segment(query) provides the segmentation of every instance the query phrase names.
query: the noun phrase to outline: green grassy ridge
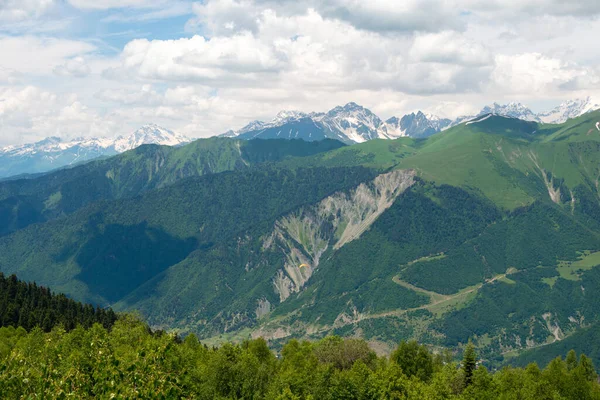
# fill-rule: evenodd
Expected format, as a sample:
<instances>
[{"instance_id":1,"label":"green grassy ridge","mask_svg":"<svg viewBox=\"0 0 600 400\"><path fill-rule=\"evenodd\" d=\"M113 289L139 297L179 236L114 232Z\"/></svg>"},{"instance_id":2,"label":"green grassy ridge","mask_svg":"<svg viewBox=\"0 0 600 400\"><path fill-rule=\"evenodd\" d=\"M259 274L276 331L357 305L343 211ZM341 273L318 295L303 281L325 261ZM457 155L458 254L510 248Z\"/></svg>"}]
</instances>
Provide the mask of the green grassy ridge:
<instances>
[{"instance_id":1,"label":"green grassy ridge","mask_svg":"<svg viewBox=\"0 0 600 400\"><path fill-rule=\"evenodd\" d=\"M316 166L336 167L345 166L362 166L375 169L382 171L395 167L404 158L415 153L425 142L423 139L415 139L406 137L393 140L375 139L359 144L343 147L300 159L292 159L284 161L282 165L307 167Z\"/></svg>"},{"instance_id":2,"label":"green grassy ridge","mask_svg":"<svg viewBox=\"0 0 600 400\"><path fill-rule=\"evenodd\" d=\"M479 192L505 210L511 210L532 204L536 200L549 198L548 191L543 181L541 167L558 188L562 184L562 194L565 201L571 200L569 190L579 185L585 185L594 190L600 171L597 160L597 155L600 148L600 134L595 127L595 122L600 121L600 110L558 125L539 124L494 115L484 121L467 125L462 124L424 139L400 138L396 140L374 140L342 148L300 160L290 161L294 165L323 165L328 166L361 165L382 170L393 168L415 168L423 179L441 184L448 184Z\"/></svg>"},{"instance_id":3,"label":"green grassy ridge","mask_svg":"<svg viewBox=\"0 0 600 400\"><path fill-rule=\"evenodd\" d=\"M482 122L470 125L461 125L431 137L415 154L401 160L397 168L416 168L423 178L437 182L475 189L493 201L502 208L510 210L530 204L536 200L549 197L544 182L541 169L554 180L555 187L559 187L562 179L567 187L562 190L565 200L570 199L568 189L581 184L588 184L596 180L600 172L597 161L598 140L591 139L583 141L547 141L543 134L518 134L523 121L497 117L491 117ZM496 132L485 125L499 125ZM508 129L502 125L515 125Z\"/></svg>"},{"instance_id":4,"label":"green grassy ridge","mask_svg":"<svg viewBox=\"0 0 600 400\"><path fill-rule=\"evenodd\" d=\"M289 158L307 156L341 147L342 143L331 140L310 143L299 140L257 140L247 141L225 138L201 139L182 147L145 145L111 158L93 161L80 166L61 170L32 179L25 179L0 182L0 236L4 235L32 224L47 221L75 211L96 201L134 197L145 192L167 186L184 178L234 170L243 170L262 163L279 161Z\"/></svg>"}]
</instances>

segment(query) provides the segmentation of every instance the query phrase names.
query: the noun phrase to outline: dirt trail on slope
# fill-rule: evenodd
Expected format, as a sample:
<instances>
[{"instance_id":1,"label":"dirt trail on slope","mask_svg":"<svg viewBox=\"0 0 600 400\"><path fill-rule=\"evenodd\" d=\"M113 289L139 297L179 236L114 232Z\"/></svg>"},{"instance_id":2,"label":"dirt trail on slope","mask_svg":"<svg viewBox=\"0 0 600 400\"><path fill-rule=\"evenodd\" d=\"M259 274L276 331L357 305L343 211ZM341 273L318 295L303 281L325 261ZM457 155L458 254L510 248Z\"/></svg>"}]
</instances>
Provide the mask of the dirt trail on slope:
<instances>
[{"instance_id":1,"label":"dirt trail on slope","mask_svg":"<svg viewBox=\"0 0 600 400\"><path fill-rule=\"evenodd\" d=\"M469 289L466 289L452 295L443 295L435 292L431 292L421 288L416 287L406 282L401 281L394 276L394 282L408 288L418 292L436 296L438 299L425 305L413 308L401 310L394 310L386 312L366 315L362 318L353 322L353 323L372 318L381 318L389 316L397 316L404 315L410 312L425 309L458 299L479 290L485 285L490 284L500 279L506 278L507 274L505 273L494 277Z\"/></svg>"}]
</instances>

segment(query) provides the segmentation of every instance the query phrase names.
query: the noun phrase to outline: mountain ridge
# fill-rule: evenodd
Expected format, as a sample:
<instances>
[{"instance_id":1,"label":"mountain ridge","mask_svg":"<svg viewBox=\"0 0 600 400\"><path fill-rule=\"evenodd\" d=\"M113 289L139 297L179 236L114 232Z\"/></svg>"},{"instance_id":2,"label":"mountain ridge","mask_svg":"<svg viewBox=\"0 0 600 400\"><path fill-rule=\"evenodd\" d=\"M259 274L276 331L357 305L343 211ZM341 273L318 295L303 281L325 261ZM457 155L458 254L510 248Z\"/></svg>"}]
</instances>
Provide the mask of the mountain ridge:
<instances>
[{"instance_id":1,"label":"mountain ridge","mask_svg":"<svg viewBox=\"0 0 600 400\"><path fill-rule=\"evenodd\" d=\"M476 118L489 114L505 116L538 123L551 124L563 123L569 120L600 108L600 102L588 97L584 99L569 100L551 110L535 113L522 103L512 102L505 104L494 103L484 106L477 114L460 116L454 119L445 118L419 111L413 112L400 117L394 116L384 121L371 111L353 102L348 103L344 106L337 106L327 112L318 112L306 113L299 111L281 111L269 122L254 120L238 130L230 130L221 135L225 137L256 138L272 138L276 137L299 138L306 140L319 140L324 137L340 140L346 144L359 143L376 138L385 139L392 139L403 137L423 138ZM300 126L300 121L304 121L304 126Z\"/></svg>"},{"instance_id":2,"label":"mountain ridge","mask_svg":"<svg viewBox=\"0 0 600 400\"><path fill-rule=\"evenodd\" d=\"M252 121L237 131L231 130L217 136L244 139L299 139L310 141L333 139L348 144L362 143L374 139L395 139L401 137L424 138L487 114L496 114L546 124L563 122L600 108L600 102L588 96L588 98L568 101L549 111L535 114L523 104L514 102L503 105L496 103L486 106L477 114L458 117L453 120L419 111L407 114L402 117L391 117L384 121L368 109L353 102L335 107L327 112L280 111L273 119L267 122L258 120ZM190 142L189 138L153 124L148 124L140 128L128 136L114 138L79 138L66 140L56 137L50 137L36 143L17 146L8 146L0 149L0 180L26 174L36 174L63 167L67 167L101 157L116 155L144 144L155 144L175 146Z\"/></svg>"},{"instance_id":3,"label":"mountain ridge","mask_svg":"<svg viewBox=\"0 0 600 400\"><path fill-rule=\"evenodd\" d=\"M138 147L144 144L152 144L176 146L191 142L190 138L161 127L155 124L148 124L141 127L127 136L119 136L115 138L100 137L96 138L88 138L82 137L66 140L56 137L50 137L34 143L28 144L7 146L0 149L0 178L23 174L39 173L72 165L105 156L112 156Z\"/></svg>"}]
</instances>

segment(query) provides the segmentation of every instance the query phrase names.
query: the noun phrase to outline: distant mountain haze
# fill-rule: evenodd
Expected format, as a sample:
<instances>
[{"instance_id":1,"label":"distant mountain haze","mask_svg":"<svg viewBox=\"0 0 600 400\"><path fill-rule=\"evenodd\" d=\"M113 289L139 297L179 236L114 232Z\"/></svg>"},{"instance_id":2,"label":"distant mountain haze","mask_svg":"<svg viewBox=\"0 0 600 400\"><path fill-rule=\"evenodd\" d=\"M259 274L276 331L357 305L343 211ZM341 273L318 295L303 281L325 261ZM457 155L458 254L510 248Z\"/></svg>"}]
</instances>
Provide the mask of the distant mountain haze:
<instances>
[{"instance_id":1,"label":"distant mountain haze","mask_svg":"<svg viewBox=\"0 0 600 400\"><path fill-rule=\"evenodd\" d=\"M189 138L153 124L149 124L140 128L128 136L120 136L116 138L78 138L70 140L64 140L58 137L51 137L35 143L16 146L8 146L0 149L0 178L24 174L30 174L41 173L87 161L104 156L112 156L138 147L144 144L154 144L175 146L191 142Z\"/></svg>"}]
</instances>

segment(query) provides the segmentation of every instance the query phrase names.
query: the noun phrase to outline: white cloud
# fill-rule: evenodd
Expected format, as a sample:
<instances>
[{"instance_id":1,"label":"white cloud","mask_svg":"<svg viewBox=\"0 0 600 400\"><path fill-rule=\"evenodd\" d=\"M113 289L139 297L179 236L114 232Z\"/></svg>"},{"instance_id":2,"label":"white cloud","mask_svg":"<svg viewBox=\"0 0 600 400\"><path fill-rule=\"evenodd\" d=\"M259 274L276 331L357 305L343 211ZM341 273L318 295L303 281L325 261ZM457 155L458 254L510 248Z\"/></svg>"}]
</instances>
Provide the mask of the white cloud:
<instances>
[{"instance_id":1,"label":"white cloud","mask_svg":"<svg viewBox=\"0 0 600 400\"><path fill-rule=\"evenodd\" d=\"M480 81L470 82L468 78L481 78L489 72L480 68L494 61L483 46L471 42L454 33L443 33L439 36L433 35L418 36L414 44L411 38L390 37L373 32L365 32L341 21L326 19L316 12L310 10L303 14L284 16L272 10L264 10L248 29L231 33L224 28L229 22L239 27L238 22L225 18L211 29L225 29L225 34L207 39L198 35L191 38L172 41L138 40L130 42L121 55L122 67L107 71L107 75L114 78L127 77L183 82L198 82L223 87L252 87L258 85L272 89L282 87L297 95L306 90L336 91L347 90L381 90L390 88L408 93L443 93L476 90ZM218 3L229 13L231 6L250 7L248 3L224 0ZM423 65L421 59L446 65Z\"/></svg>"},{"instance_id":2,"label":"white cloud","mask_svg":"<svg viewBox=\"0 0 600 400\"><path fill-rule=\"evenodd\" d=\"M261 42L248 33L244 33L231 37L216 37L209 40L197 35L191 38L168 41L161 40L149 41L145 39L135 40L126 45L121 55L122 64L120 68L108 70L107 75L117 77L124 73L142 78L151 79L193 81L217 81L225 79L239 79L256 80L260 74L275 73L280 67L282 61L273 47Z\"/></svg>"},{"instance_id":3,"label":"white cloud","mask_svg":"<svg viewBox=\"0 0 600 400\"><path fill-rule=\"evenodd\" d=\"M475 66L482 66L489 65L494 61L490 51L482 44L468 39L458 33L449 31L439 33L420 35L417 36L410 51L411 57L418 62L433 62Z\"/></svg>"},{"instance_id":4,"label":"white cloud","mask_svg":"<svg viewBox=\"0 0 600 400\"><path fill-rule=\"evenodd\" d=\"M491 18L500 19L517 18L521 19L536 16L552 15L557 16L567 16L572 15L582 17L590 17L600 14L600 3L595 0L571 0L567 1L563 0L454 0L455 5L465 10L472 10L477 13Z\"/></svg>"},{"instance_id":5,"label":"white cloud","mask_svg":"<svg viewBox=\"0 0 600 400\"><path fill-rule=\"evenodd\" d=\"M7 69L7 68L0 67L0 85L7 84L14 84L18 83L20 74L16 71Z\"/></svg>"},{"instance_id":6,"label":"white cloud","mask_svg":"<svg viewBox=\"0 0 600 400\"><path fill-rule=\"evenodd\" d=\"M516 55L496 55L496 65L492 74L491 91L499 88L506 93L511 93L517 95L541 96L559 90L566 85L575 84L579 82L598 82L598 75L591 69L554 58L550 58L538 53L525 53Z\"/></svg>"},{"instance_id":7,"label":"white cloud","mask_svg":"<svg viewBox=\"0 0 600 400\"><path fill-rule=\"evenodd\" d=\"M61 76L69 76L73 77L82 78L88 75L91 71L89 66L83 57L75 57L68 60L62 65L60 65L54 68L54 73Z\"/></svg>"},{"instance_id":8,"label":"white cloud","mask_svg":"<svg viewBox=\"0 0 600 400\"><path fill-rule=\"evenodd\" d=\"M0 0L0 22L16 22L39 17L56 4L54 0Z\"/></svg>"},{"instance_id":9,"label":"white cloud","mask_svg":"<svg viewBox=\"0 0 600 400\"><path fill-rule=\"evenodd\" d=\"M84 9L98 10L116 8L126 8L130 7L135 8L153 8L163 6L169 2L168 0L67 0L71 5L77 8Z\"/></svg>"},{"instance_id":10,"label":"white cloud","mask_svg":"<svg viewBox=\"0 0 600 400\"><path fill-rule=\"evenodd\" d=\"M272 10L281 15L289 16L305 14L308 9L314 10L325 18L345 22L358 29L382 33L412 34L416 32L439 32L447 30L463 31L475 17L494 23L513 23L519 20L527 20L534 17L553 16L561 17L573 16L590 18L600 14L600 2L593 0L406 0L399 1L381 0L308 0L300 2L292 0L207 0L194 5L195 18L189 21L188 28L196 31L200 25L203 30L212 34L222 34L245 30L256 31L261 14L266 10Z\"/></svg>"},{"instance_id":11,"label":"white cloud","mask_svg":"<svg viewBox=\"0 0 600 400\"><path fill-rule=\"evenodd\" d=\"M110 123L100 118L95 111L89 109L78 100L76 95L71 94L62 96L33 86L28 86L21 88L0 88L0 144L9 144L37 140L53 135L57 136L70 137L82 135L88 136L100 133L109 133Z\"/></svg>"},{"instance_id":12,"label":"white cloud","mask_svg":"<svg viewBox=\"0 0 600 400\"><path fill-rule=\"evenodd\" d=\"M460 14L460 9L453 6L452 2L435 0L407 0L392 2L385 0L372 0L368 1L358 0L322 0L316 2L317 10L325 16L348 22L357 28L380 32L390 31L394 32L409 32L420 31L435 32L446 29L463 29L464 21Z\"/></svg>"},{"instance_id":13,"label":"white cloud","mask_svg":"<svg viewBox=\"0 0 600 400\"><path fill-rule=\"evenodd\" d=\"M22 74L47 74L52 73L55 68L65 64L70 59L94 51L96 47L88 43L80 41L32 36L4 37L0 37L0 68L12 71L17 71Z\"/></svg>"},{"instance_id":14,"label":"white cloud","mask_svg":"<svg viewBox=\"0 0 600 400\"><path fill-rule=\"evenodd\" d=\"M186 27L190 32L201 28L213 35L224 35L233 34L237 32L246 31L256 32L258 28L259 18L264 9L260 8L253 2L249 0L213 0L202 3L194 3L193 11L197 16L189 20Z\"/></svg>"}]
</instances>

